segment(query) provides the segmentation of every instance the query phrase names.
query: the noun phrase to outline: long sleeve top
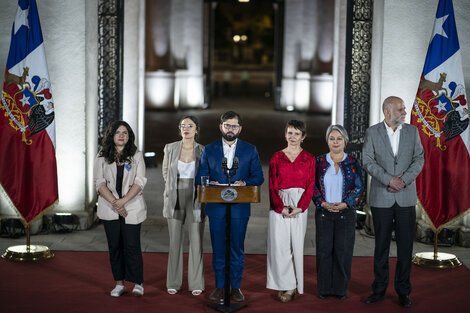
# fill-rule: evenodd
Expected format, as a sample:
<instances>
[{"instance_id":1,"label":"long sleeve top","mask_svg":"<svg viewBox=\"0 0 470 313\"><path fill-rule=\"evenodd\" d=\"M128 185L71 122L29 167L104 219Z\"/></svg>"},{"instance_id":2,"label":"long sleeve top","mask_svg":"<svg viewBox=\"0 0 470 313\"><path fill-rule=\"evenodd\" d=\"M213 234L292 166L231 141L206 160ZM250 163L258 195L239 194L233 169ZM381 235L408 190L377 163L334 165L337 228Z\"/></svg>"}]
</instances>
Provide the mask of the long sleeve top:
<instances>
[{"instance_id":1,"label":"long sleeve top","mask_svg":"<svg viewBox=\"0 0 470 313\"><path fill-rule=\"evenodd\" d=\"M276 212L281 214L284 207L284 203L279 195L279 189L300 188L306 189L298 203L298 207L305 211L308 207L313 196L315 180L315 157L311 154L304 150L302 150L295 160L292 163L283 151L276 152L271 159L269 169L269 184L270 208Z\"/></svg>"},{"instance_id":2,"label":"long sleeve top","mask_svg":"<svg viewBox=\"0 0 470 313\"><path fill-rule=\"evenodd\" d=\"M339 163L343 176L342 201L346 203L349 209L350 208L354 207L358 202L363 190L362 173L359 161L349 154L344 160ZM316 158L316 180L313 199L317 207L321 207L321 204L326 201L325 198L325 179L324 181L325 174L330 166L331 166L326 157L326 155L322 155Z\"/></svg>"}]
</instances>

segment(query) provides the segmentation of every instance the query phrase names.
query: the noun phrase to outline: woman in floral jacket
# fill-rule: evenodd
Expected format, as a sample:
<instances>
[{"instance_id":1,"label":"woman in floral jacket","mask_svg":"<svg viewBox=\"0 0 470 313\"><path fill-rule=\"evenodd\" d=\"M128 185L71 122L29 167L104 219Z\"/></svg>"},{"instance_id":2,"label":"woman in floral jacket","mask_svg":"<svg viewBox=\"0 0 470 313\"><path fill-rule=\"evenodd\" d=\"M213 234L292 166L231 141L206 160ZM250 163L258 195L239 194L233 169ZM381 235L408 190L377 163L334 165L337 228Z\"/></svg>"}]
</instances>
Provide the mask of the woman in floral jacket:
<instances>
[{"instance_id":1,"label":"woman in floral jacket","mask_svg":"<svg viewBox=\"0 0 470 313\"><path fill-rule=\"evenodd\" d=\"M361 170L358 160L343 151L349 140L347 132L341 125L332 125L327 129L326 138L330 152L316 158L315 183L315 189L313 199L316 205L316 249L317 271L317 288L318 296L322 299L332 296L342 300L346 298L351 272L351 268L355 236L356 207L363 190L363 186Z\"/></svg>"}]
</instances>

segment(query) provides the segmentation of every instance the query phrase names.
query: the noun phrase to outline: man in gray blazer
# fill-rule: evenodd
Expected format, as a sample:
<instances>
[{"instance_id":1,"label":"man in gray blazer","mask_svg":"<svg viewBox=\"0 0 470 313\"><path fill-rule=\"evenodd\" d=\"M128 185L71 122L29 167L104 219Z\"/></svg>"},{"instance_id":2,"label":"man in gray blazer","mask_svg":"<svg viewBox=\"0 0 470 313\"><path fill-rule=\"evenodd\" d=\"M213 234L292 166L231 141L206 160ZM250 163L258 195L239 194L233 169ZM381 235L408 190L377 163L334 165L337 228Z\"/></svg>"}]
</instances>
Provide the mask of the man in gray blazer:
<instances>
[{"instance_id":1,"label":"man in gray blazer","mask_svg":"<svg viewBox=\"0 0 470 313\"><path fill-rule=\"evenodd\" d=\"M416 216L415 208L417 200L415 180L423 167L424 161L424 154L417 128L412 125L404 123L406 112L403 99L393 96L385 99L382 107L385 118L384 122L374 125L367 129L363 149L363 167L371 177L369 200L372 212L375 233L374 274L375 278L371 288L373 292L366 300L367 305L383 300L389 280L389 265L388 258L392 232L395 231L398 258L396 268L394 286L399 298L399 304L405 307L411 307L411 301L409 295L411 291L410 277L414 231Z\"/></svg>"}]
</instances>

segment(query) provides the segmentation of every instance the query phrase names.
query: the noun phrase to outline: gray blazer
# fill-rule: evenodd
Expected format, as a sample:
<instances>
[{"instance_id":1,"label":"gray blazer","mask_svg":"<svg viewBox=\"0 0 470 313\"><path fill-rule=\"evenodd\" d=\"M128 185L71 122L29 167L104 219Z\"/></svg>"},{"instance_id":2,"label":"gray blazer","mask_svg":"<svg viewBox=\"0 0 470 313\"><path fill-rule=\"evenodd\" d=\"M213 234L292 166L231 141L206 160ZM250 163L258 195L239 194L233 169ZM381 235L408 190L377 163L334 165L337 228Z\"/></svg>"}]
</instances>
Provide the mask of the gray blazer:
<instances>
[{"instance_id":1,"label":"gray blazer","mask_svg":"<svg viewBox=\"0 0 470 313\"><path fill-rule=\"evenodd\" d=\"M178 141L165 145L164 150L164 157L162 167L162 172L165 183L165 188L163 196L164 200L163 215L166 218L173 218L177 201L178 162L182 146L182 141ZM201 222L205 216L204 208L201 209L201 204L198 200L196 190L194 187L193 192L194 205L193 203L194 222ZM195 164L195 173L197 173L200 161L201 154L204 147L196 142L194 142Z\"/></svg>"},{"instance_id":2,"label":"gray blazer","mask_svg":"<svg viewBox=\"0 0 470 313\"><path fill-rule=\"evenodd\" d=\"M415 180L421 171L424 164L424 153L417 128L409 124L403 124L400 134L399 146L397 156L394 156L389 138L383 121L368 128L366 132L365 141L363 147L363 167L371 177L371 183L369 195L369 202L372 207L392 207L395 202L402 207L416 206L417 200ZM387 187L392 177L403 173L402 179L406 185L401 191L395 193L387 191Z\"/></svg>"}]
</instances>

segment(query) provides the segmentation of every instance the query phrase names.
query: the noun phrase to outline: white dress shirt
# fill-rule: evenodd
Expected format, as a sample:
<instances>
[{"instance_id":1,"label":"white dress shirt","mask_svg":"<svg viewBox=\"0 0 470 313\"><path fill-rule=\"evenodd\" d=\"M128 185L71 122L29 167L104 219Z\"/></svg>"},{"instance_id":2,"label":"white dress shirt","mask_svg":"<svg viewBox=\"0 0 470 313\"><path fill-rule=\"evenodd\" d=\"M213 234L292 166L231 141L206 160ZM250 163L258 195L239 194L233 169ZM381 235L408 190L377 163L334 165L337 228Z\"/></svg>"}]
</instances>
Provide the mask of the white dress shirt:
<instances>
[{"instance_id":1,"label":"white dress shirt","mask_svg":"<svg viewBox=\"0 0 470 313\"><path fill-rule=\"evenodd\" d=\"M386 129L391 145L394 156L396 156L398 152L400 138L400 134L402 127L402 125L400 124L395 131L384 121L384 122Z\"/></svg>"},{"instance_id":2,"label":"white dress shirt","mask_svg":"<svg viewBox=\"0 0 470 313\"><path fill-rule=\"evenodd\" d=\"M230 146L222 139L223 149L224 157L227 158L227 166L230 170L232 168L236 147L238 140L237 138L234 143Z\"/></svg>"}]
</instances>

